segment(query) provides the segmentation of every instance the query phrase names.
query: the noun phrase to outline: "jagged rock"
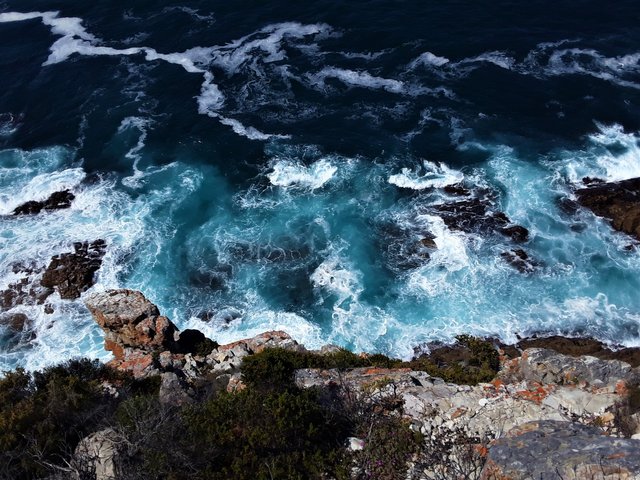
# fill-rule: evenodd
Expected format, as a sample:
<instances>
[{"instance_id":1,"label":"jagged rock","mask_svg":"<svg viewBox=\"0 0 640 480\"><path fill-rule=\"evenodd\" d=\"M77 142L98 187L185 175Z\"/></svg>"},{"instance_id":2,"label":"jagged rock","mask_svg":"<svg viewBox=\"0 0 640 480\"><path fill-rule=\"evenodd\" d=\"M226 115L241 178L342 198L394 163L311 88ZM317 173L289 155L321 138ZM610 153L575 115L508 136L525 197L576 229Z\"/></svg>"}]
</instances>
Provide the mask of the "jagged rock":
<instances>
[{"instance_id":1,"label":"jagged rock","mask_svg":"<svg viewBox=\"0 0 640 480\"><path fill-rule=\"evenodd\" d=\"M116 432L112 429L108 428L89 435L81 440L75 450L74 463L77 469L80 473L79 478L94 478L96 480L116 480L116 474L117 444L118 438Z\"/></svg>"},{"instance_id":2,"label":"jagged rock","mask_svg":"<svg viewBox=\"0 0 640 480\"><path fill-rule=\"evenodd\" d=\"M521 273L532 273L535 269L535 264L531 260L528 254L524 250L520 249L514 249L507 252L503 252L501 256L507 263L517 269Z\"/></svg>"},{"instance_id":3,"label":"jagged rock","mask_svg":"<svg viewBox=\"0 0 640 480\"><path fill-rule=\"evenodd\" d=\"M596 215L606 218L611 221L613 228L633 236L640 240L640 178L636 178L617 182L592 184L588 187L575 191L579 203L593 211Z\"/></svg>"},{"instance_id":4,"label":"jagged rock","mask_svg":"<svg viewBox=\"0 0 640 480\"><path fill-rule=\"evenodd\" d=\"M529 240L529 232L526 228L519 225L513 225L508 227L502 228L498 231L503 234L509 237L514 241L518 243L523 243Z\"/></svg>"},{"instance_id":5,"label":"jagged rock","mask_svg":"<svg viewBox=\"0 0 640 480\"><path fill-rule=\"evenodd\" d=\"M524 227L512 224L509 218L502 212L494 210L490 201L474 198L455 202L442 204L434 207L436 214L440 216L449 228L455 230L460 230L469 233L499 233L509 237L516 242L524 242L528 240L528 230Z\"/></svg>"},{"instance_id":6,"label":"jagged rock","mask_svg":"<svg viewBox=\"0 0 640 480\"><path fill-rule=\"evenodd\" d=\"M45 201L29 201L15 208L12 214L15 215L26 215L37 214L44 210L46 211L64 209L71 207L71 202L75 199L75 195L68 190L61 191L52 193Z\"/></svg>"},{"instance_id":7,"label":"jagged rock","mask_svg":"<svg viewBox=\"0 0 640 480\"><path fill-rule=\"evenodd\" d=\"M171 350L175 345L174 336L177 331L176 327L167 317L161 316L157 307L144 297L142 293L130 290L121 289L92 294L86 298L85 304L97 322L105 332L105 342L107 349L130 347L144 351L156 351Z\"/></svg>"},{"instance_id":8,"label":"jagged rock","mask_svg":"<svg viewBox=\"0 0 640 480\"><path fill-rule=\"evenodd\" d=\"M533 348L541 348L550 349L562 354L577 357L588 355L605 360L619 360L629 364L633 367L640 367L640 348L621 348L611 349L601 342L590 338L572 338L555 335L555 336L522 339L516 346L522 350Z\"/></svg>"},{"instance_id":9,"label":"jagged rock","mask_svg":"<svg viewBox=\"0 0 640 480\"><path fill-rule=\"evenodd\" d=\"M460 184L448 185L443 188L444 192L450 195L463 196L467 196L471 194L470 190L466 188L461 184L459 183Z\"/></svg>"},{"instance_id":10,"label":"jagged rock","mask_svg":"<svg viewBox=\"0 0 640 480\"><path fill-rule=\"evenodd\" d=\"M78 242L74 244L74 252L57 255L52 258L42 277L41 283L44 288L56 288L62 299L72 299L79 298L81 294L94 284L94 275L100 268L106 248L105 240L97 240L93 242Z\"/></svg>"},{"instance_id":11,"label":"jagged rock","mask_svg":"<svg viewBox=\"0 0 640 480\"><path fill-rule=\"evenodd\" d=\"M177 374L173 372L165 372L160 375L161 380L159 392L159 398L160 402L166 405L177 406L193 402L193 397L189 394L190 388L184 381L181 381Z\"/></svg>"},{"instance_id":12,"label":"jagged rock","mask_svg":"<svg viewBox=\"0 0 640 480\"><path fill-rule=\"evenodd\" d=\"M502 380L513 379L545 384L566 385L575 385L581 383L585 383L594 388L616 391L621 382L631 381L639 375L628 363L615 360L603 360L589 356L573 357L557 353L553 350L534 348L523 351L522 356L508 362L499 375Z\"/></svg>"},{"instance_id":13,"label":"jagged rock","mask_svg":"<svg viewBox=\"0 0 640 480\"><path fill-rule=\"evenodd\" d=\"M0 291L0 311L4 310L8 310L20 305L39 305L44 303L48 296L53 293L53 289L41 285L36 282L32 282L30 277L25 277L16 282L11 284L4 290Z\"/></svg>"},{"instance_id":14,"label":"jagged rock","mask_svg":"<svg viewBox=\"0 0 640 480\"><path fill-rule=\"evenodd\" d=\"M207 338L203 333L198 330L192 329L186 329L179 334L179 337L176 343L176 351L180 353L185 353L199 354L205 356L212 352L218 345L217 343Z\"/></svg>"},{"instance_id":15,"label":"jagged rock","mask_svg":"<svg viewBox=\"0 0 640 480\"><path fill-rule=\"evenodd\" d=\"M238 372L242 363L243 357L263 351L266 348L281 348L296 351L307 351L304 347L291 338L286 332L280 331L269 331L248 339L245 339L225 345L220 346L212 351L212 353L206 357L206 363L210 365L216 372L233 374Z\"/></svg>"},{"instance_id":16,"label":"jagged rock","mask_svg":"<svg viewBox=\"0 0 640 480\"><path fill-rule=\"evenodd\" d=\"M483 480L499 479L504 480L547 479L587 479L591 480L640 479L640 441L604 436L602 431L597 428L569 422L553 421L537 421L524 424L509 432L507 436L496 440L489 450L487 462L484 467L481 476Z\"/></svg>"},{"instance_id":17,"label":"jagged rock","mask_svg":"<svg viewBox=\"0 0 640 480\"><path fill-rule=\"evenodd\" d=\"M27 344L36 338L36 333L33 329L32 322L24 313L5 313L0 316L0 344L5 349L10 349L18 346Z\"/></svg>"}]
</instances>

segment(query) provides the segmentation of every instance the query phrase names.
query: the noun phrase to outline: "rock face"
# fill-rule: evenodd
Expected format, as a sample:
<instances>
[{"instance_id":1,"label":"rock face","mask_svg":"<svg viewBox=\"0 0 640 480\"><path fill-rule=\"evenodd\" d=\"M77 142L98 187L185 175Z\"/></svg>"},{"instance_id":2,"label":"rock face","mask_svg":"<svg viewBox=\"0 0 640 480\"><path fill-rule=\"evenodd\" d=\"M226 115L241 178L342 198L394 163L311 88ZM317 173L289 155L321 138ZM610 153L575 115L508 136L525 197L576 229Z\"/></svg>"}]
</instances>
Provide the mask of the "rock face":
<instances>
[{"instance_id":1,"label":"rock face","mask_svg":"<svg viewBox=\"0 0 640 480\"><path fill-rule=\"evenodd\" d=\"M182 333L167 317L161 315L158 308L141 293L136 291L121 289L89 295L85 300L86 306L105 333L105 349L112 352L115 358L110 364L117 369L130 372L137 378L161 374L161 400L165 403L177 405L187 402L204 381L211 383L211 377L217 377L216 388L227 388L228 384L235 388L241 388L240 367L243 357L271 348L305 349L284 332L266 332L255 337L220 346L198 331L185 329Z\"/></svg>"},{"instance_id":2,"label":"rock face","mask_svg":"<svg viewBox=\"0 0 640 480\"><path fill-rule=\"evenodd\" d=\"M82 478L94 478L97 480L116 480L116 469L115 465L117 454L117 437L115 431L111 429L106 429L94 433L81 440L77 447L75 452L74 461L79 472L86 473L87 477L82 476Z\"/></svg>"},{"instance_id":3,"label":"rock face","mask_svg":"<svg viewBox=\"0 0 640 480\"><path fill-rule=\"evenodd\" d=\"M117 359L121 355L124 348L129 347L149 352L156 350L171 350L175 344L174 334L178 331L175 326L167 317L161 316L157 307L149 301L139 292L124 289L92 294L86 299L85 303L92 315L105 332L105 347L114 353Z\"/></svg>"},{"instance_id":4,"label":"rock face","mask_svg":"<svg viewBox=\"0 0 640 480\"><path fill-rule=\"evenodd\" d=\"M526 242L529 237L529 233L527 229L521 226L512 224L508 217L504 213L493 210L490 201L473 198L452 203L448 203L440 205L435 208L436 212L450 229L459 230L466 232L499 233L511 238L514 242Z\"/></svg>"},{"instance_id":5,"label":"rock face","mask_svg":"<svg viewBox=\"0 0 640 480\"><path fill-rule=\"evenodd\" d=\"M579 203L593 211L597 215L608 219L615 229L631 235L640 241L640 178L637 178L618 182L606 183L595 183L588 187L575 191Z\"/></svg>"},{"instance_id":6,"label":"rock face","mask_svg":"<svg viewBox=\"0 0 640 480\"><path fill-rule=\"evenodd\" d=\"M74 252L54 256L43 274L41 283L44 288L56 288L62 299L72 299L79 298L82 293L94 284L94 275L100 268L106 248L105 240L97 240L93 242L79 242L74 244Z\"/></svg>"},{"instance_id":7,"label":"rock face","mask_svg":"<svg viewBox=\"0 0 640 480\"><path fill-rule=\"evenodd\" d=\"M603 436L600 429L575 423L552 421L537 421L524 424L513 430L506 436L496 441L489 450L488 459L480 477L485 480L562 479L586 479L593 480L636 479L640 478L640 441Z\"/></svg>"},{"instance_id":8,"label":"rock face","mask_svg":"<svg viewBox=\"0 0 640 480\"><path fill-rule=\"evenodd\" d=\"M57 192L55 192L49 196L45 201L29 201L21 205L14 209L13 215L28 215L37 214L44 210L47 211L69 208L72 202L75 198L75 195L68 190Z\"/></svg>"}]
</instances>

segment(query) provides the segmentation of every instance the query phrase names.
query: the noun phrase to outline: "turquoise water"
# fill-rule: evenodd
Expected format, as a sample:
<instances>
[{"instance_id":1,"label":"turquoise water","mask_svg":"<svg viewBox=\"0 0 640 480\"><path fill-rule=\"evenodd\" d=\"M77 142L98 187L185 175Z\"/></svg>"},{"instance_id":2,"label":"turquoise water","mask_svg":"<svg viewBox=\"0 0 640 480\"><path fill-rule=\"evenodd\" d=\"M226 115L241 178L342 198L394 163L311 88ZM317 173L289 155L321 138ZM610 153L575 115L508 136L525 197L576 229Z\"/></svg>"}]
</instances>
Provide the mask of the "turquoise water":
<instances>
[{"instance_id":1,"label":"turquoise water","mask_svg":"<svg viewBox=\"0 0 640 480\"><path fill-rule=\"evenodd\" d=\"M307 8L272 4L270 8L210 3L127 7L99 2L93 9L60 3L57 14L35 2L9 2L0 8L0 57L6 73L0 80L0 288L20 279L11 269L16 262L44 265L53 254L69 251L74 241L104 238L109 246L93 290L121 287L140 289L181 327L197 328L223 343L271 329L283 329L311 348L327 343L407 357L425 341L450 340L459 333L497 336L508 342L532 333L580 334L627 345L640 345L640 254L627 246L633 242L587 211L567 212L561 205L585 175L615 180L640 176L639 59L630 1L584 29L589 4L557 26L557 11L540 2L527 7L540 28L528 24L509 6L500 17L475 4L457 22L446 23L457 9L417 5L392 8L392 2L372 2L368 9L329 3ZM46 314L43 306L18 306L11 312L28 314L36 336L28 342L0 344L0 368L37 367L78 354L107 359L99 330L80 301L53 300L54 314ZM478 198L490 194L497 210L530 231L530 241L517 246L506 237L481 231L463 232L449 230L432 206L459 200L442 189L461 182ZM70 209L29 217L6 216L20 203L70 187L77 196ZM500 256L513 248L524 248L536 266L532 273L520 273ZM437 248L424 250L419 241L432 236Z\"/></svg>"}]
</instances>

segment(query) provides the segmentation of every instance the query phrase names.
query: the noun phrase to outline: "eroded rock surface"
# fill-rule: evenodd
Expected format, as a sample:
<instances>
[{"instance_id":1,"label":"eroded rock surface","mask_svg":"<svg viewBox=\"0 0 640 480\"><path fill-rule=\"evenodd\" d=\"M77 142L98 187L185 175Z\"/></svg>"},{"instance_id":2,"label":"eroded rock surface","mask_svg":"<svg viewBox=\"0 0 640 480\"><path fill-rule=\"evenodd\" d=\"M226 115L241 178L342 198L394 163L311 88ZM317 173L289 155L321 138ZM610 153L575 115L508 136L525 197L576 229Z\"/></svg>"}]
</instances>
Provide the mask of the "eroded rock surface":
<instances>
[{"instance_id":1,"label":"eroded rock surface","mask_svg":"<svg viewBox=\"0 0 640 480\"><path fill-rule=\"evenodd\" d=\"M488 459L481 476L482 480L568 479L611 480L628 480L640 478L640 441L604 436L602 431L597 428L569 422L547 420L530 422L510 431L508 435L495 441L489 450Z\"/></svg>"},{"instance_id":2,"label":"eroded rock surface","mask_svg":"<svg viewBox=\"0 0 640 480\"><path fill-rule=\"evenodd\" d=\"M589 187L577 190L576 195L579 203L593 211L596 215L609 219L614 229L630 234L640 241L640 178L617 182L605 183L593 183Z\"/></svg>"},{"instance_id":3,"label":"eroded rock surface","mask_svg":"<svg viewBox=\"0 0 640 480\"><path fill-rule=\"evenodd\" d=\"M68 190L61 191L52 193L45 201L29 201L15 208L12 215L30 215L37 214L43 211L48 211L64 209L70 207L72 202L75 198L75 194Z\"/></svg>"},{"instance_id":4,"label":"eroded rock surface","mask_svg":"<svg viewBox=\"0 0 640 480\"><path fill-rule=\"evenodd\" d=\"M81 294L94 284L94 276L101 266L106 249L106 243L103 239L90 242L78 242L74 244L74 252L57 255L52 258L43 275L40 283L43 287L57 290L62 299L72 299L79 298Z\"/></svg>"}]
</instances>

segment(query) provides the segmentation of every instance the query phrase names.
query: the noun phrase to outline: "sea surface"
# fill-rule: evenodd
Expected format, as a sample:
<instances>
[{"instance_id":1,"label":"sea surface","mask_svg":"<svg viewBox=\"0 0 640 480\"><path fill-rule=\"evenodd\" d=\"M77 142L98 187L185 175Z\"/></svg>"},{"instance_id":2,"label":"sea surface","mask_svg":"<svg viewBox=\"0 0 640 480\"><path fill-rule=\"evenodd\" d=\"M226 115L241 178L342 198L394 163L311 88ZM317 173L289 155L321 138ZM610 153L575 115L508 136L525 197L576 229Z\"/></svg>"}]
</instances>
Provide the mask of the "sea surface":
<instances>
[{"instance_id":1,"label":"sea surface","mask_svg":"<svg viewBox=\"0 0 640 480\"><path fill-rule=\"evenodd\" d=\"M20 279L11 267L17 263L45 266L52 255L72 251L74 242L106 239L107 252L92 291L123 287L141 290L182 328L198 328L221 343L281 328L311 348L330 342L353 349L408 357L424 342L451 340L460 333L498 337L508 342L537 332L589 335L614 344L640 345L640 251L628 246L634 242L588 211L562 208L586 175L612 181L640 176L640 5L637 0L601 1L337 1L137 1L0 0L0 290ZM55 312L46 314L44 305L14 307L13 313L27 314L33 332L18 343L0 331L0 368L36 368L78 355L107 359L100 332L80 300L60 300L56 293L50 300ZM500 256L515 247L505 235L449 230L432 206L458 200L442 188L460 183L475 195L490 193L495 209L529 230L531 239L521 246L537 265L532 272L519 272ZM77 196L70 209L20 217L9 215L16 206L68 188Z\"/></svg>"}]
</instances>

